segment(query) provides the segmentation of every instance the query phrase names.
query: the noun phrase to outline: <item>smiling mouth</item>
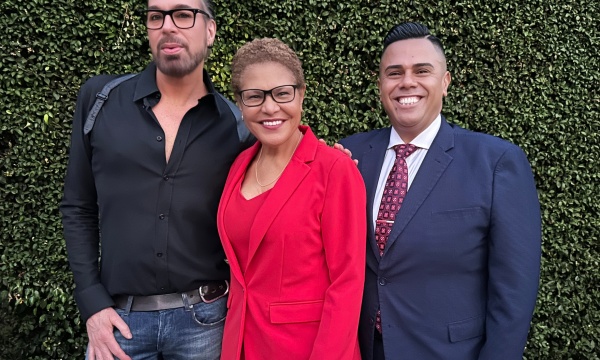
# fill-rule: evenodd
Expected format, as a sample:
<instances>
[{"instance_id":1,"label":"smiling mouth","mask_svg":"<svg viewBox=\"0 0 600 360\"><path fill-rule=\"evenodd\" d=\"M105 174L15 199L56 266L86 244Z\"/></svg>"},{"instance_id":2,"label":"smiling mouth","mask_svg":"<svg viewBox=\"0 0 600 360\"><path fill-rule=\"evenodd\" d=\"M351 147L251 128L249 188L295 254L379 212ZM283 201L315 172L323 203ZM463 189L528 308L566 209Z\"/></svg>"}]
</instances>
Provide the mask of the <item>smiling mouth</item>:
<instances>
[{"instance_id":1,"label":"smiling mouth","mask_svg":"<svg viewBox=\"0 0 600 360\"><path fill-rule=\"evenodd\" d=\"M268 126L276 126L281 124L284 122L281 120L276 120L274 121L265 121L259 122L263 125Z\"/></svg>"},{"instance_id":2,"label":"smiling mouth","mask_svg":"<svg viewBox=\"0 0 600 360\"><path fill-rule=\"evenodd\" d=\"M400 97L395 100L402 106L408 106L413 105L420 101L421 97L417 96L408 96L404 97Z\"/></svg>"}]
</instances>

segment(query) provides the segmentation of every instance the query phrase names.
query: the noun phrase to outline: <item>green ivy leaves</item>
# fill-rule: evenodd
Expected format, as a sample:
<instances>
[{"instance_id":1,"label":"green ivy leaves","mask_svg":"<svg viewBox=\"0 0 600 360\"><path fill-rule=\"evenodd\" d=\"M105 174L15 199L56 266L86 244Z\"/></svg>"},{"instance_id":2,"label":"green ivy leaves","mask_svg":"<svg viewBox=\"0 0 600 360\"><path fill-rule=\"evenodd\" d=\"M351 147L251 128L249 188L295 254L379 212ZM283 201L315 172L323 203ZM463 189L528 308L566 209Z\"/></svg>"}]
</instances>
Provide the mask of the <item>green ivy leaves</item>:
<instances>
[{"instance_id":1,"label":"green ivy leaves","mask_svg":"<svg viewBox=\"0 0 600 360\"><path fill-rule=\"evenodd\" d=\"M394 24L405 21L419 21L427 25L445 44L452 81L443 111L449 120L474 131L483 131L511 141L522 147L532 164L542 205L543 223L543 257L539 298L525 355L527 360L580 359L599 360L600 322L600 142L600 6L599 2L487 0L449 1L335 0L247 1L215 0L218 33L212 55L206 65L217 88L233 99L229 86L231 57L240 46L256 37L278 37L291 46L303 61L307 87L304 121L330 143L348 135L388 125L387 118L380 104L376 82L383 37ZM150 60L144 25L134 10L146 7L146 1L68 0L4 0L0 5L0 237L0 359L82 359L87 339L71 294L73 285L67 262L58 207L61 199L75 100L81 84L95 74L140 72Z\"/></svg>"}]
</instances>

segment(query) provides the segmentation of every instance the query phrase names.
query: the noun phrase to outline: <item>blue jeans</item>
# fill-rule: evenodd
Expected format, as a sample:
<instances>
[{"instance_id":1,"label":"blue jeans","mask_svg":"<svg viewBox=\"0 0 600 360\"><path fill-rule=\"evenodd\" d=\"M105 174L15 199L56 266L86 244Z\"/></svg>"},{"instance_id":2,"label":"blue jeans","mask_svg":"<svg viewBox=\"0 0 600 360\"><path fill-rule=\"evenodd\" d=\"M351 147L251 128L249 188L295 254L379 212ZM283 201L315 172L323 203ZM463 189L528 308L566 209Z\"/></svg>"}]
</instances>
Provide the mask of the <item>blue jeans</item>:
<instances>
[{"instance_id":1,"label":"blue jeans","mask_svg":"<svg viewBox=\"0 0 600 360\"><path fill-rule=\"evenodd\" d=\"M131 312L127 315L125 310L116 309L119 315L130 328L133 338L127 341L115 327L114 335L117 341L125 353L134 360L220 360L222 339L226 313L227 296L214 302L209 304L201 302L193 306L195 317L193 317L191 311L186 311L182 308L149 312Z\"/></svg>"}]
</instances>

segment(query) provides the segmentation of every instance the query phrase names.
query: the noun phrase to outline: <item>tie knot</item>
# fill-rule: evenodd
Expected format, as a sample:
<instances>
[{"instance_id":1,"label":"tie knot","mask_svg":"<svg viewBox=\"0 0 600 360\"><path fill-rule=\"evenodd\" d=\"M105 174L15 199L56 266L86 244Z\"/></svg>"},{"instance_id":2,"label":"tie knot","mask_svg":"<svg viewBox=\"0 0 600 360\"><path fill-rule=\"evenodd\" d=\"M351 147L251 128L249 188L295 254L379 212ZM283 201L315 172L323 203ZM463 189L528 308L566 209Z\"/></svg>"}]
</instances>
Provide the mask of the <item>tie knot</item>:
<instances>
[{"instance_id":1,"label":"tie knot","mask_svg":"<svg viewBox=\"0 0 600 360\"><path fill-rule=\"evenodd\" d=\"M409 156L415 151L419 148L418 147L412 144L399 144L401 145L396 145L393 147L396 152L398 158L406 159Z\"/></svg>"}]
</instances>

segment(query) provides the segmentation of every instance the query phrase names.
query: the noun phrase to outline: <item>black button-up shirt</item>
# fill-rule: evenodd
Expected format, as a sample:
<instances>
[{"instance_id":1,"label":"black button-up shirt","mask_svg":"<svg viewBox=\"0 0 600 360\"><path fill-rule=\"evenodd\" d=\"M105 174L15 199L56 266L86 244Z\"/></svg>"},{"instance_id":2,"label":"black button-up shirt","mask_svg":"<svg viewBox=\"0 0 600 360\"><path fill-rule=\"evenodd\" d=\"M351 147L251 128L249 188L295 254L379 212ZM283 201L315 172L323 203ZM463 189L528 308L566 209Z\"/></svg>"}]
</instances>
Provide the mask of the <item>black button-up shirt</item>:
<instances>
[{"instance_id":1,"label":"black button-up shirt","mask_svg":"<svg viewBox=\"0 0 600 360\"><path fill-rule=\"evenodd\" d=\"M221 245L216 225L217 208L230 166L238 154L251 145L253 140L226 103L216 92L205 70L204 81L209 93L184 115L180 125L169 162L165 158L165 135L152 110L161 98L156 82L156 67L151 63L145 71L115 88L100 111L92 131L87 135L83 135L83 124L95 100L96 93L115 76L97 76L87 81L79 92L73 124L70 155L61 210L69 260L76 285L75 298L84 320L104 308L114 305L111 295L152 295L188 291L208 281L228 279L229 271ZM101 235L101 264L98 266Z\"/></svg>"}]
</instances>

